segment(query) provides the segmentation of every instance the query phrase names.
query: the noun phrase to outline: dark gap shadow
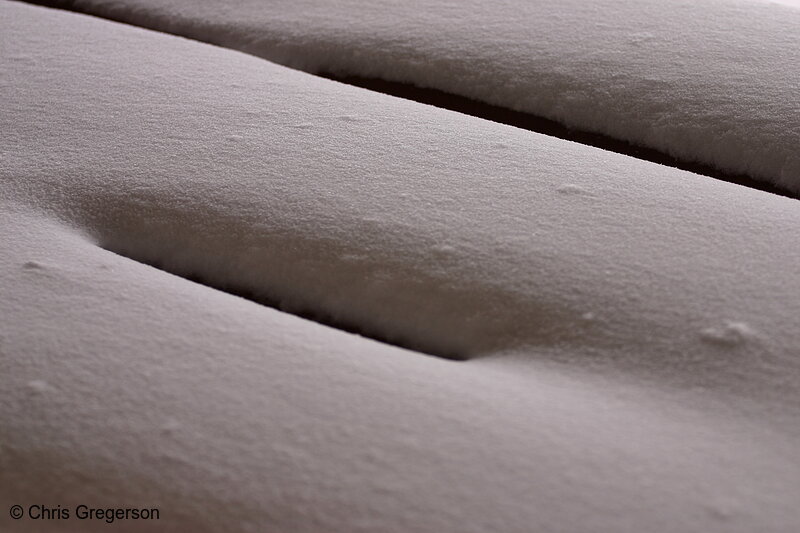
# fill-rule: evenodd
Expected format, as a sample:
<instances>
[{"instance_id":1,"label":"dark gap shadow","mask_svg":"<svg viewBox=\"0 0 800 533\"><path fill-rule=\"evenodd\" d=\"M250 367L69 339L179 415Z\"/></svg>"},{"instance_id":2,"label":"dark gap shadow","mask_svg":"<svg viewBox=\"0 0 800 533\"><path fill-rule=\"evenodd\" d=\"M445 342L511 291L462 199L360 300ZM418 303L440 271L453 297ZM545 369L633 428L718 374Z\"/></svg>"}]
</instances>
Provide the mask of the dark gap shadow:
<instances>
[{"instance_id":1,"label":"dark gap shadow","mask_svg":"<svg viewBox=\"0 0 800 533\"><path fill-rule=\"evenodd\" d=\"M307 308L288 307L279 299L241 287L233 285L211 283L202 276L194 273L180 273L157 262L135 259L125 254L103 247L105 251L148 266L208 288L245 299L254 303L328 327L375 341L387 345L414 352L418 354L453 361L465 361L469 358L453 353L435 352L426 350L398 339L378 334L371 330L367 331L358 325L333 317L328 313L318 311Z\"/></svg>"},{"instance_id":2,"label":"dark gap shadow","mask_svg":"<svg viewBox=\"0 0 800 533\"><path fill-rule=\"evenodd\" d=\"M319 72L315 75L335 81L441 108L543 134L599 148L613 152L703 175L716 179L791 198L798 199L798 195L792 192L763 181L756 180L746 175L725 172L705 164L678 159L655 149L640 146L605 135L569 128L558 122L541 117L481 102L435 89L421 88L411 84L354 76L340 76L325 72Z\"/></svg>"}]
</instances>

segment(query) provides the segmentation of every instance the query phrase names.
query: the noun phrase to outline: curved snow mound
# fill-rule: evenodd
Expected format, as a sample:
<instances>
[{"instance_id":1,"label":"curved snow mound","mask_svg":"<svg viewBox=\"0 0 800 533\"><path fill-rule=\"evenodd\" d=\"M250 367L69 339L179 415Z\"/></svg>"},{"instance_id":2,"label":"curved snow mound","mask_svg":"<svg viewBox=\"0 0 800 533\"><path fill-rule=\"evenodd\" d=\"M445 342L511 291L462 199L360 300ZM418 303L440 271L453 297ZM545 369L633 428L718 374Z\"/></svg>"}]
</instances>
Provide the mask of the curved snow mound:
<instances>
[{"instance_id":1,"label":"curved snow mound","mask_svg":"<svg viewBox=\"0 0 800 533\"><path fill-rule=\"evenodd\" d=\"M118 524L123 531L261 532L582 533L785 533L800 525L800 358L800 242L792 238L800 224L798 201L324 80L241 53L81 15L0 1L0 418L0 509L41 503L74 506L161 508L162 521ZM149 267L139 261L160 264L179 274L264 292L292 306L312 306L390 336L475 357L462 363L428 357L322 326ZM106 522L17 520L1 516L3 532L109 531Z\"/></svg>"},{"instance_id":2,"label":"curved snow mound","mask_svg":"<svg viewBox=\"0 0 800 533\"><path fill-rule=\"evenodd\" d=\"M69 4L85 11L245 51L295 68L380 78L434 88L556 120L575 128L597 132L665 152L673 156L775 184L797 193L800 188L800 10L787 4L757 0L720 0L699 2L683 0L506 0L498 2L429 0L404 1L238 0L196 2L192 0L77 0L55 4Z\"/></svg>"}]
</instances>

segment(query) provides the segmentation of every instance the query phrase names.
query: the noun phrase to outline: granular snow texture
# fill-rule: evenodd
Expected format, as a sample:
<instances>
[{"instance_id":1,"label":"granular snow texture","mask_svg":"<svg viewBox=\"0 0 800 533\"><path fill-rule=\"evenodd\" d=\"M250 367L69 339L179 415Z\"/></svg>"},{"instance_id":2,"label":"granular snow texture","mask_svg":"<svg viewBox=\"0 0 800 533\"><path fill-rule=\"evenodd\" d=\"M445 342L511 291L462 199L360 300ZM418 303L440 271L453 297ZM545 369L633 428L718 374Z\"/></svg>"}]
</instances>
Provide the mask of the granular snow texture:
<instances>
[{"instance_id":1,"label":"granular snow texture","mask_svg":"<svg viewBox=\"0 0 800 533\"><path fill-rule=\"evenodd\" d=\"M800 2L753 0L484 0L337 0L89 0L49 1L45 3L69 6L92 13L241 50L295 68L379 78L434 88L559 121L568 126L600 133L665 152L680 159L710 165L723 171L747 175L798 193L800 185Z\"/></svg>"},{"instance_id":2,"label":"granular snow texture","mask_svg":"<svg viewBox=\"0 0 800 533\"><path fill-rule=\"evenodd\" d=\"M90 17L5 1L0 2L0 404L0 530L14 532L109 531L104 521L10 519L6 510L15 503L161 508L161 521L118 523L128 531L387 532L790 533L800 526L800 326L800 243L792 238L800 224L797 201L321 79L241 53ZM467 359L458 363L341 332L190 281L186 277L263 296L290 310L311 311L404 345Z\"/></svg>"}]
</instances>

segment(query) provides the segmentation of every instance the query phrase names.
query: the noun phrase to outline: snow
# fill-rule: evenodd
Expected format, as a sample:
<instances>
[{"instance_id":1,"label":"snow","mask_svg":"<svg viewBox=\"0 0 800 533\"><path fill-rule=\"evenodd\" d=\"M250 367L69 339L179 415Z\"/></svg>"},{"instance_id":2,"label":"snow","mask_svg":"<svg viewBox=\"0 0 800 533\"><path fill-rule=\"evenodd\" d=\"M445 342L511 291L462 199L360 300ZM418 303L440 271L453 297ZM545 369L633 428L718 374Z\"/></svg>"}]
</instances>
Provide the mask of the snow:
<instances>
[{"instance_id":1,"label":"snow","mask_svg":"<svg viewBox=\"0 0 800 533\"><path fill-rule=\"evenodd\" d=\"M747 324L739 322L734 322L726 321L722 327L718 328L707 328L702 331L703 339L709 342L732 347L737 346L754 339L756 335Z\"/></svg>"},{"instance_id":2,"label":"snow","mask_svg":"<svg viewBox=\"0 0 800 533\"><path fill-rule=\"evenodd\" d=\"M800 423L800 275L800 245L791 237L800 223L798 202L600 150L331 82L241 53L86 16L4 1L0 5L1 93L0 154L0 508L31 504L160 507L161 521L123 524L132 530L212 531L631 532L788 532L800 525ZM187 277L268 297L290 311L312 311L411 347L467 359L453 362L352 335L191 282ZM1 515L3 531L106 531L106 522L18 520Z\"/></svg>"},{"instance_id":3,"label":"snow","mask_svg":"<svg viewBox=\"0 0 800 533\"><path fill-rule=\"evenodd\" d=\"M199 2L192 0L76 0L69 5L88 12L241 50L282 64L312 72L323 71L385 79L434 88L559 121L571 127L604 134L665 152L682 160L698 162L774 184L798 194L800 190L800 52L796 28L800 27L800 4L795 0L779 2L760 0L543 0L461 1L437 0L396 1L326 0L232 0Z\"/></svg>"}]
</instances>

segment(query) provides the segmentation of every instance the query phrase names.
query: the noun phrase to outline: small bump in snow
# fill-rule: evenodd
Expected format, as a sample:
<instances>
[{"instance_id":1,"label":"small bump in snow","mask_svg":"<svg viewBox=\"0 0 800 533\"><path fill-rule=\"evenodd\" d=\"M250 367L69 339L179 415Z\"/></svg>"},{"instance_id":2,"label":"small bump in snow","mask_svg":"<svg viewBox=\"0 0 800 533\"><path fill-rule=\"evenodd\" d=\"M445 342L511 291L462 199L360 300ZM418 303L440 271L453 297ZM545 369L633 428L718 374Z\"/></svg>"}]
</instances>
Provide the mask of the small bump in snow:
<instances>
[{"instance_id":1,"label":"small bump in snow","mask_svg":"<svg viewBox=\"0 0 800 533\"><path fill-rule=\"evenodd\" d=\"M703 329L701 332L701 338L706 342L722 346L733 347L742 345L755 337L755 332L747 324L740 322L726 321L722 326Z\"/></svg>"},{"instance_id":2,"label":"small bump in snow","mask_svg":"<svg viewBox=\"0 0 800 533\"><path fill-rule=\"evenodd\" d=\"M43 394L51 390L50 386L45 380L32 380L27 383L27 388L32 392L36 394Z\"/></svg>"},{"instance_id":3,"label":"small bump in snow","mask_svg":"<svg viewBox=\"0 0 800 533\"><path fill-rule=\"evenodd\" d=\"M558 193L569 195L588 195L591 193L584 188L578 185L572 184L564 184L556 189Z\"/></svg>"},{"instance_id":4,"label":"small bump in snow","mask_svg":"<svg viewBox=\"0 0 800 533\"><path fill-rule=\"evenodd\" d=\"M181 424L177 420L173 419L168 419L161 427L161 433L165 435L169 435L173 434L181 428Z\"/></svg>"},{"instance_id":5,"label":"small bump in snow","mask_svg":"<svg viewBox=\"0 0 800 533\"><path fill-rule=\"evenodd\" d=\"M434 252L441 254L447 255L452 254L456 252L456 248L454 246L447 244L440 244L433 247Z\"/></svg>"},{"instance_id":6,"label":"small bump in snow","mask_svg":"<svg viewBox=\"0 0 800 533\"><path fill-rule=\"evenodd\" d=\"M29 270L44 270L45 266L42 264L36 261L28 261L23 264L23 268Z\"/></svg>"}]
</instances>

